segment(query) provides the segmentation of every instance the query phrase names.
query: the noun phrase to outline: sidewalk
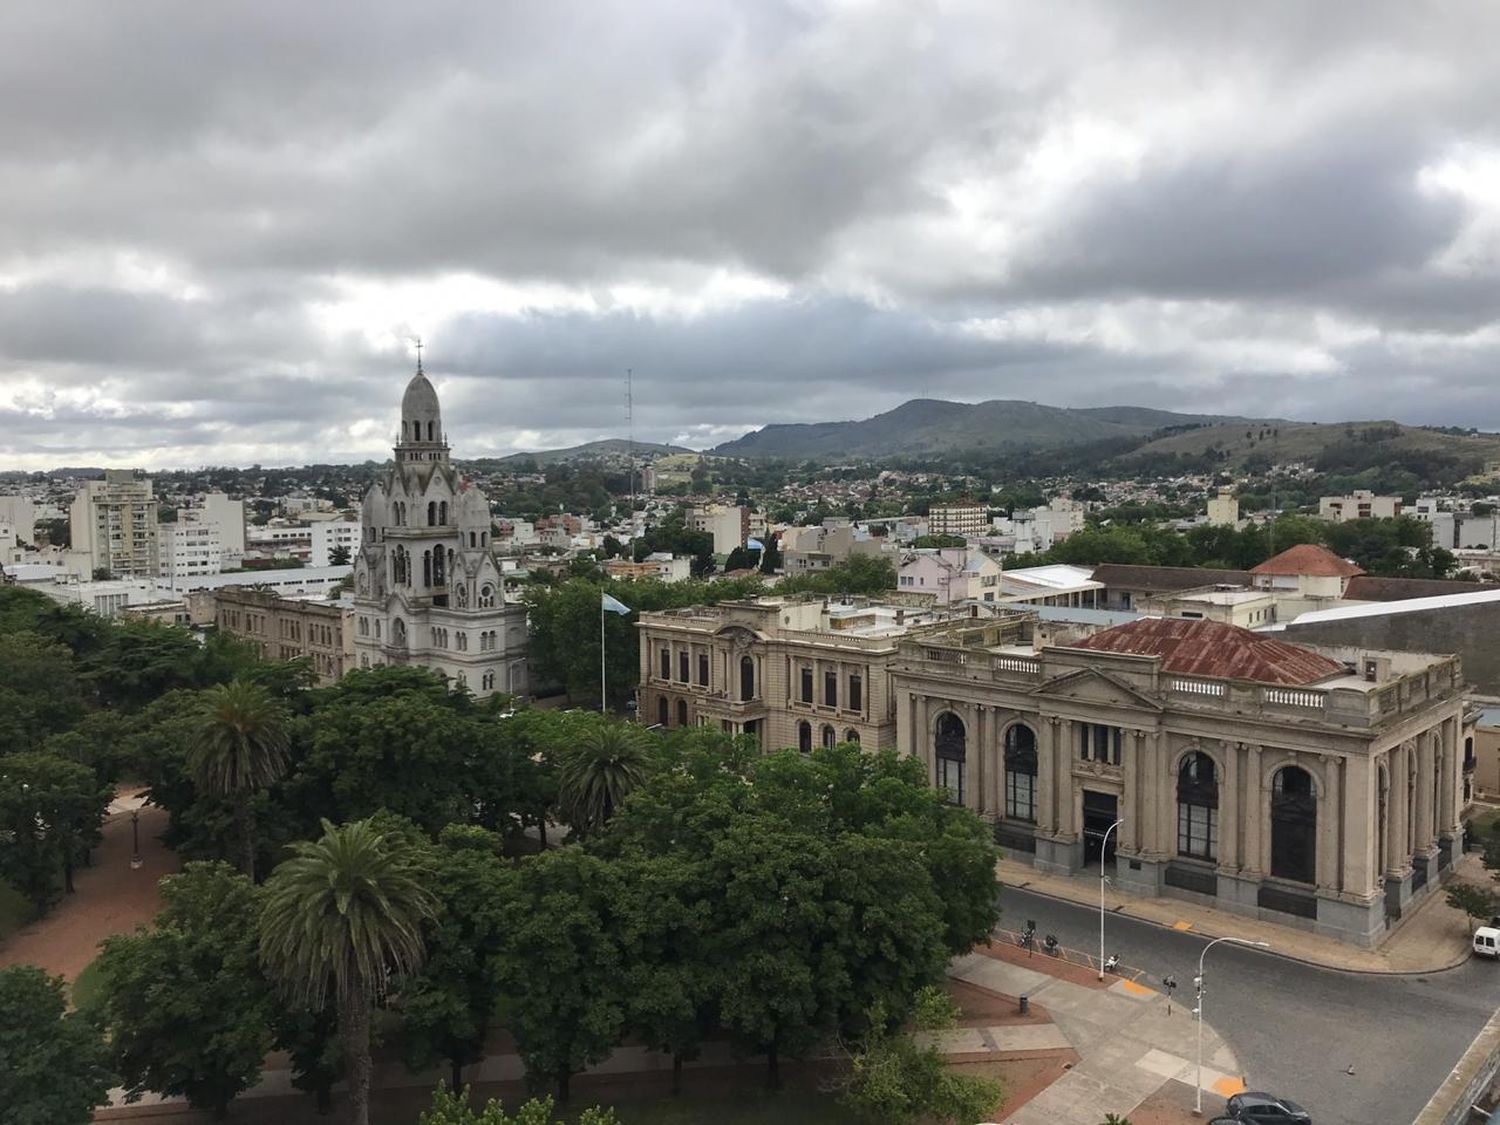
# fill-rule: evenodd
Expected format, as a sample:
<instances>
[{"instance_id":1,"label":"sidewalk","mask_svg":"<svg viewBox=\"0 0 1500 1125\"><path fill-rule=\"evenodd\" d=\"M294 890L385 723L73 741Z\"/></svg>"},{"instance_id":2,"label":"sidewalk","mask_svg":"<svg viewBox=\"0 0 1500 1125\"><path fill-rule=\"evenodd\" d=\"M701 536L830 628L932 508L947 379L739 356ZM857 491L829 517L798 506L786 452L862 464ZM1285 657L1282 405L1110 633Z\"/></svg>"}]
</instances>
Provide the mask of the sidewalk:
<instances>
[{"instance_id":1,"label":"sidewalk","mask_svg":"<svg viewBox=\"0 0 1500 1125\"><path fill-rule=\"evenodd\" d=\"M1268 942L1272 953L1316 966L1351 972L1394 974L1423 974L1454 968L1470 957L1470 922L1463 913L1448 906L1440 889L1411 909L1376 949L1363 949L1329 937L1172 898L1142 898L1120 893L1106 886L1105 905L1111 913L1213 938L1228 936ZM1000 883L1098 910L1099 884L1097 872L1070 876L1045 874L1017 860L1003 859L995 865ZM1455 866L1453 878L1487 886L1494 884L1477 855L1463 856Z\"/></svg>"}]
</instances>

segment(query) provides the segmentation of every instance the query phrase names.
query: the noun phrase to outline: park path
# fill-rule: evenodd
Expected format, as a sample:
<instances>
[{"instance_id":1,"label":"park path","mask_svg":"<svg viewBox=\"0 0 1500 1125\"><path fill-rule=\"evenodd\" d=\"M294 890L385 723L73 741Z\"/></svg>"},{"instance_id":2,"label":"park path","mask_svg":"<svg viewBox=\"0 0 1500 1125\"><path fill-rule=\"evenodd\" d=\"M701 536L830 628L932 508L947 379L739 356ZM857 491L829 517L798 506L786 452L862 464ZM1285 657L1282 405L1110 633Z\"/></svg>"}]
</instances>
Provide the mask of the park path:
<instances>
[{"instance_id":1,"label":"park path","mask_svg":"<svg viewBox=\"0 0 1500 1125\"><path fill-rule=\"evenodd\" d=\"M167 813L159 808L141 805L138 791L119 791L103 828L103 842L94 852L94 864L74 872L75 893L64 896L51 912L0 942L0 968L21 964L34 964L71 982L97 956L97 945L105 936L130 931L138 924L149 923L161 906L158 879L179 870L176 856L157 838L167 828ZM132 809L139 809L139 830L142 866L132 871Z\"/></svg>"}]
</instances>

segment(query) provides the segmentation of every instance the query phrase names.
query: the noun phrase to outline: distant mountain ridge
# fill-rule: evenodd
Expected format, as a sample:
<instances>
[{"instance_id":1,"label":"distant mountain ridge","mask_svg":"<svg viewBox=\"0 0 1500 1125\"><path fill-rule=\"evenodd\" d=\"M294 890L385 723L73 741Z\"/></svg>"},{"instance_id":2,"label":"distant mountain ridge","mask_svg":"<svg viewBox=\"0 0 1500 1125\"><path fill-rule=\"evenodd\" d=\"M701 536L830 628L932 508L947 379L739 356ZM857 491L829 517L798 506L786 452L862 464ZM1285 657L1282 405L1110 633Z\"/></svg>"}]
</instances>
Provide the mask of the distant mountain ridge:
<instances>
[{"instance_id":1,"label":"distant mountain ridge","mask_svg":"<svg viewBox=\"0 0 1500 1125\"><path fill-rule=\"evenodd\" d=\"M518 453L499 458L478 460L493 460L502 465L513 465L520 462L533 461L539 466L574 460L625 458L632 445L627 439L609 438L560 449ZM666 444L638 441L633 443L635 457L691 453L695 451L682 447Z\"/></svg>"},{"instance_id":2,"label":"distant mountain ridge","mask_svg":"<svg viewBox=\"0 0 1500 1125\"><path fill-rule=\"evenodd\" d=\"M866 420L768 425L709 451L716 455L747 458L798 458L841 459L1048 448L1120 438L1139 438L1170 428L1244 423L1251 420L1234 416L1185 414L1136 406L1066 408L1016 400L992 400L972 404L930 399L915 399Z\"/></svg>"}]
</instances>

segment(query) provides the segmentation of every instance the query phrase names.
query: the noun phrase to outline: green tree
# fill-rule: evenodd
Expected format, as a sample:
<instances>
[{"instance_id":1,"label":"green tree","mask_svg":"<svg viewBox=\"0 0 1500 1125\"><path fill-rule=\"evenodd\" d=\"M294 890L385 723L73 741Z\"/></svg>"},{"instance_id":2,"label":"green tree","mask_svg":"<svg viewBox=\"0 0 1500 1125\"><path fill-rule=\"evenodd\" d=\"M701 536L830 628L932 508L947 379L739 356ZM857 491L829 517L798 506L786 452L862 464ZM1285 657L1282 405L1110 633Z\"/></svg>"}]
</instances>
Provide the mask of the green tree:
<instances>
[{"instance_id":1,"label":"green tree","mask_svg":"<svg viewBox=\"0 0 1500 1125\"><path fill-rule=\"evenodd\" d=\"M58 896L58 880L61 876L64 888L71 893L73 867L99 839L102 820L113 793L110 787L100 785L92 769L42 751L0 757L0 875L26 894L40 912L52 904Z\"/></svg>"},{"instance_id":2,"label":"green tree","mask_svg":"<svg viewBox=\"0 0 1500 1125\"><path fill-rule=\"evenodd\" d=\"M509 1002L509 1026L530 1077L555 1083L559 1102L567 1103L572 1074L607 1057L620 1040L624 1024L623 966L611 904L618 901L613 866L570 845L521 862L514 896L508 904L504 944L497 976Z\"/></svg>"},{"instance_id":3,"label":"green tree","mask_svg":"<svg viewBox=\"0 0 1500 1125\"><path fill-rule=\"evenodd\" d=\"M532 1099L519 1107L514 1117L508 1116L499 1101L492 1099L477 1113L471 1108L470 1088L465 1087L462 1094L454 1093L446 1087L440 1086L435 1089L431 1107L419 1116L418 1125L564 1125L553 1120L553 1103L551 1098ZM618 1119L612 1109L593 1107L583 1111L575 1120L575 1125L618 1125Z\"/></svg>"},{"instance_id":4,"label":"green tree","mask_svg":"<svg viewBox=\"0 0 1500 1125\"><path fill-rule=\"evenodd\" d=\"M1471 922L1477 919L1488 919L1500 914L1500 894L1489 888L1461 882L1449 883L1446 889L1446 901L1449 906L1464 912Z\"/></svg>"},{"instance_id":5,"label":"green tree","mask_svg":"<svg viewBox=\"0 0 1500 1125\"><path fill-rule=\"evenodd\" d=\"M74 656L64 644L33 632L0 633L0 754L15 753L36 749L49 735L66 730L82 716L82 703L74 667Z\"/></svg>"},{"instance_id":6,"label":"green tree","mask_svg":"<svg viewBox=\"0 0 1500 1125\"><path fill-rule=\"evenodd\" d=\"M256 1082L272 1042L270 1026L277 1010L272 991L257 961L259 902L253 882L224 863L192 862L178 875L161 880L164 905L152 928L106 938L98 963L103 986L98 1004L110 1030L115 1064L132 1101L147 1091L186 1098L190 1104L223 1119L233 1098Z\"/></svg>"},{"instance_id":7,"label":"green tree","mask_svg":"<svg viewBox=\"0 0 1500 1125\"><path fill-rule=\"evenodd\" d=\"M329 564L332 566L342 566L349 565L351 561L350 551L348 547L340 546L335 546L329 550Z\"/></svg>"},{"instance_id":8,"label":"green tree","mask_svg":"<svg viewBox=\"0 0 1500 1125\"><path fill-rule=\"evenodd\" d=\"M582 835L596 834L605 828L625 799L646 777L649 761L643 742L644 736L638 725L621 722L599 723L578 742L566 748L562 754L558 780L560 817Z\"/></svg>"},{"instance_id":9,"label":"green tree","mask_svg":"<svg viewBox=\"0 0 1500 1125\"><path fill-rule=\"evenodd\" d=\"M272 1022L274 1046L288 1054L291 1064L293 1087L313 1093L319 1114L331 1113L333 1085L344 1077L346 1068L334 1010L329 1004L316 1011L303 1006L281 1004L278 1008Z\"/></svg>"},{"instance_id":10,"label":"green tree","mask_svg":"<svg viewBox=\"0 0 1500 1125\"><path fill-rule=\"evenodd\" d=\"M436 903L411 848L385 838L367 819L336 827L325 820L321 840L294 845L294 856L277 867L267 882L259 945L261 961L289 1000L319 1012L328 1000L334 1002L348 1070L352 1120L357 1125L368 1125L371 1012L393 983L419 968L424 956L422 924L436 912Z\"/></svg>"},{"instance_id":11,"label":"green tree","mask_svg":"<svg viewBox=\"0 0 1500 1125\"><path fill-rule=\"evenodd\" d=\"M108 1068L106 1047L98 1027L83 1013L68 1011L62 977L50 977L38 967L23 965L0 969L0 1105L7 1125L85 1125L92 1120L94 1107L105 1103L114 1079Z\"/></svg>"},{"instance_id":12,"label":"green tree","mask_svg":"<svg viewBox=\"0 0 1500 1125\"><path fill-rule=\"evenodd\" d=\"M256 791L270 786L282 776L288 765L289 730L285 708L258 685L243 679L205 689L192 766L198 788L206 793L229 798L233 803L240 836L242 872L253 879L255 872L256 846L252 800Z\"/></svg>"},{"instance_id":13,"label":"green tree","mask_svg":"<svg viewBox=\"0 0 1500 1125\"><path fill-rule=\"evenodd\" d=\"M504 946L504 911L513 891L513 871L497 859L499 839L482 828L451 825L442 831L434 856L431 883L440 902L436 914L425 924L427 959L402 989L400 1036L405 1063L418 1073L445 1059L451 1065L453 1089L461 1086L463 1067L482 1060L486 1033L496 1006L497 959Z\"/></svg>"}]
</instances>

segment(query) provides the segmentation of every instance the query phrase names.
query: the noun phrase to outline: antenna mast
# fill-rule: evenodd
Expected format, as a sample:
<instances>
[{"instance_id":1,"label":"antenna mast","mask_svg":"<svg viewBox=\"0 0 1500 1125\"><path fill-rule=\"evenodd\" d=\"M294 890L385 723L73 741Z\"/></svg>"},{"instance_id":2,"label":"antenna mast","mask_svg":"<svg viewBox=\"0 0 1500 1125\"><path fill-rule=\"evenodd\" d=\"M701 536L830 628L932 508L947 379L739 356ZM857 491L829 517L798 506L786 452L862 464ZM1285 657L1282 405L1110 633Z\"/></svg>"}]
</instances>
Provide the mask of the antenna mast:
<instances>
[{"instance_id":1,"label":"antenna mast","mask_svg":"<svg viewBox=\"0 0 1500 1125\"><path fill-rule=\"evenodd\" d=\"M636 473L634 454L633 427L633 368L627 368L626 389L628 483L629 491L629 519L633 532L635 524L635 507Z\"/></svg>"}]
</instances>

